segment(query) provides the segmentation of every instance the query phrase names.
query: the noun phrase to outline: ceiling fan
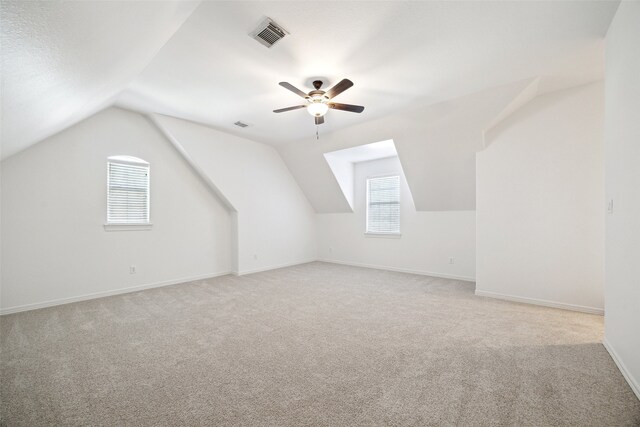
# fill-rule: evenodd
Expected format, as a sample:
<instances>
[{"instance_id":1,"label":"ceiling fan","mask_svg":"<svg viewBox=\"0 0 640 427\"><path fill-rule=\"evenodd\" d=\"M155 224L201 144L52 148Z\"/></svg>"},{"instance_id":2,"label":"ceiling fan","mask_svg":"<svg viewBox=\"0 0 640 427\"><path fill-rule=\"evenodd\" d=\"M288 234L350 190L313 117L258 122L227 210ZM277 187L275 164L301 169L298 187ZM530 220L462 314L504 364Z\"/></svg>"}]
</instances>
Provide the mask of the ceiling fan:
<instances>
[{"instance_id":1,"label":"ceiling fan","mask_svg":"<svg viewBox=\"0 0 640 427\"><path fill-rule=\"evenodd\" d=\"M314 89L307 94L287 82L280 82L279 85L306 99L306 104L273 110L274 113L278 113L306 108L309 114L314 116L315 124L319 125L324 123L324 116L329 109L339 110L360 113L364 110L363 106L330 102L335 97L349 88L353 86L353 82L345 78L326 92L320 89L324 83L320 80L313 81Z\"/></svg>"}]
</instances>

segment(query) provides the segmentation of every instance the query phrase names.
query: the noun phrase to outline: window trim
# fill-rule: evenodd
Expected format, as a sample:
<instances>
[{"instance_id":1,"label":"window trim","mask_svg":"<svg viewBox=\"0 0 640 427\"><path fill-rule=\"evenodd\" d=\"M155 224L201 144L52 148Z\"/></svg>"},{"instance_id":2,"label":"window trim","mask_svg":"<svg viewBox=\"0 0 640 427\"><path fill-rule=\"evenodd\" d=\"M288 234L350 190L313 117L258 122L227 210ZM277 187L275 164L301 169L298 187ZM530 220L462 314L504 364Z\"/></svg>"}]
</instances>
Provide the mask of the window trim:
<instances>
[{"instance_id":1,"label":"window trim","mask_svg":"<svg viewBox=\"0 0 640 427\"><path fill-rule=\"evenodd\" d=\"M364 233L365 237L378 238L401 238L402 234L401 231L397 232L383 232L369 231L369 181L372 179L392 177L398 177L398 193L400 212L399 210L398 223L400 231L401 229L401 219L402 215L401 206L401 173L389 173L372 175L368 175L365 180L366 205L365 206L365 231Z\"/></svg>"},{"instance_id":2,"label":"window trim","mask_svg":"<svg viewBox=\"0 0 640 427\"><path fill-rule=\"evenodd\" d=\"M103 228L107 231L134 231L151 230L153 225L154 224L150 223L104 223Z\"/></svg>"},{"instance_id":3,"label":"window trim","mask_svg":"<svg viewBox=\"0 0 640 427\"><path fill-rule=\"evenodd\" d=\"M402 237L402 233L391 232L387 233L379 232L365 232L364 235L368 238L383 238L394 239L398 239Z\"/></svg>"},{"instance_id":4,"label":"window trim","mask_svg":"<svg viewBox=\"0 0 640 427\"><path fill-rule=\"evenodd\" d=\"M103 226L105 231L133 231L148 230L152 229L151 214L151 172L150 163L140 158L126 155L107 156L107 165L106 172L107 176L106 185L106 220ZM124 165L143 166L147 166L147 221L137 222L110 222L108 219L110 180L109 167L111 163Z\"/></svg>"}]
</instances>

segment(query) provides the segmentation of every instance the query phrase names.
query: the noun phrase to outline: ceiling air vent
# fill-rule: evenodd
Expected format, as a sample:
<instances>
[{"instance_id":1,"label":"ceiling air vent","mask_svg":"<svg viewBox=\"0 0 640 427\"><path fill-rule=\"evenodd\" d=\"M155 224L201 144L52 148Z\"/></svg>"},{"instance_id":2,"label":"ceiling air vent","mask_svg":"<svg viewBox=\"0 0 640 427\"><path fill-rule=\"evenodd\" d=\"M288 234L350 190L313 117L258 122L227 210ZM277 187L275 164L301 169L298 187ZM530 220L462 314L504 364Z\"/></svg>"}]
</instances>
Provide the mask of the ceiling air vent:
<instances>
[{"instance_id":1,"label":"ceiling air vent","mask_svg":"<svg viewBox=\"0 0 640 427\"><path fill-rule=\"evenodd\" d=\"M250 35L256 40L268 48L272 47L273 45L288 34L284 29L269 18L267 18L260 23L260 24Z\"/></svg>"},{"instance_id":2,"label":"ceiling air vent","mask_svg":"<svg viewBox=\"0 0 640 427\"><path fill-rule=\"evenodd\" d=\"M238 121L233 124L239 127L244 128L245 128L249 126L249 125L240 121Z\"/></svg>"}]
</instances>

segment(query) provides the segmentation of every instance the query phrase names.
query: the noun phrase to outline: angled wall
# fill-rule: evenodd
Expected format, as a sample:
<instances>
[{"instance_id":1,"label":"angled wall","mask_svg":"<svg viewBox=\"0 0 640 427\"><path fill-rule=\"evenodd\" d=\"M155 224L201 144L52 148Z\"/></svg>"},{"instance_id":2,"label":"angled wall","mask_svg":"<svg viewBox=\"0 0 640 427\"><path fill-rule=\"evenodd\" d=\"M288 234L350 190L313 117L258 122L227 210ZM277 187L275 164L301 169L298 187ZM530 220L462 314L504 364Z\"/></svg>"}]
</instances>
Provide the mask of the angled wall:
<instances>
[{"instance_id":1,"label":"angled wall","mask_svg":"<svg viewBox=\"0 0 640 427\"><path fill-rule=\"evenodd\" d=\"M110 108L1 162L2 287L0 291L0 307L3 312L15 311L144 288L229 273L231 269L231 218L226 208L194 173L161 133L144 116L116 108ZM151 166L151 229L131 231L106 231L103 226L106 220L106 158L113 155L131 155L148 161ZM129 267L136 266L136 274L130 274Z\"/></svg>"},{"instance_id":2,"label":"angled wall","mask_svg":"<svg viewBox=\"0 0 640 427\"><path fill-rule=\"evenodd\" d=\"M539 96L508 117L489 133L489 147L477 155L477 294L599 313L603 310L604 197L603 176L603 87L601 82Z\"/></svg>"},{"instance_id":3,"label":"angled wall","mask_svg":"<svg viewBox=\"0 0 640 427\"><path fill-rule=\"evenodd\" d=\"M335 155L336 151L331 153L325 153L324 156L339 186L341 191L351 210L353 210L354 204L354 176L355 174L353 162L340 157L339 155Z\"/></svg>"},{"instance_id":4,"label":"angled wall","mask_svg":"<svg viewBox=\"0 0 640 427\"><path fill-rule=\"evenodd\" d=\"M339 184L341 190L345 199L349 204L352 211L354 207L355 173L355 164L361 162L380 159L390 157L397 157L397 152L393 140L387 140L325 153L324 157Z\"/></svg>"},{"instance_id":5,"label":"angled wall","mask_svg":"<svg viewBox=\"0 0 640 427\"><path fill-rule=\"evenodd\" d=\"M640 56L638 46L640 38L640 2L624 1L620 5L607 35L606 44L605 111L606 197L613 202L613 211L606 216L605 341L607 348L640 399L640 180Z\"/></svg>"},{"instance_id":6,"label":"angled wall","mask_svg":"<svg viewBox=\"0 0 640 427\"><path fill-rule=\"evenodd\" d=\"M191 122L166 116L154 115L154 120L173 137L181 149L220 191L236 211L237 230L236 251L238 275L311 261L317 258L314 212L308 201L276 150L269 146L222 132Z\"/></svg>"},{"instance_id":7,"label":"angled wall","mask_svg":"<svg viewBox=\"0 0 640 427\"><path fill-rule=\"evenodd\" d=\"M490 136L492 129L496 127L509 116L514 113L536 97L539 93L539 88L542 78L538 77L531 80L531 82L508 104L506 106L483 130L483 140L482 149L485 149L491 141L491 136Z\"/></svg>"}]
</instances>

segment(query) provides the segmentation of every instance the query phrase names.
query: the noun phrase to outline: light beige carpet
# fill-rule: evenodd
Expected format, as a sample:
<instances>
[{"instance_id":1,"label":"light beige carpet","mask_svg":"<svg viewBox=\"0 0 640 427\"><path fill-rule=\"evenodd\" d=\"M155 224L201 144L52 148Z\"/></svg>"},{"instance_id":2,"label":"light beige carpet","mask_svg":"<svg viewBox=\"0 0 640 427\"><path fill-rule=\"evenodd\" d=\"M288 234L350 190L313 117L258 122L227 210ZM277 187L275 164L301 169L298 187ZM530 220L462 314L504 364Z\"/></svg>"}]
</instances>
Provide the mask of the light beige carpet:
<instances>
[{"instance_id":1,"label":"light beige carpet","mask_svg":"<svg viewBox=\"0 0 640 427\"><path fill-rule=\"evenodd\" d=\"M7 426L70 425L264 425L281 426L448 425L623 426L640 425L640 404L601 344L603 317L475 297L473 283L319 263L314 263L237 278L229 276L1 317L1 420Z\"/></svg>"}]
</instances>

